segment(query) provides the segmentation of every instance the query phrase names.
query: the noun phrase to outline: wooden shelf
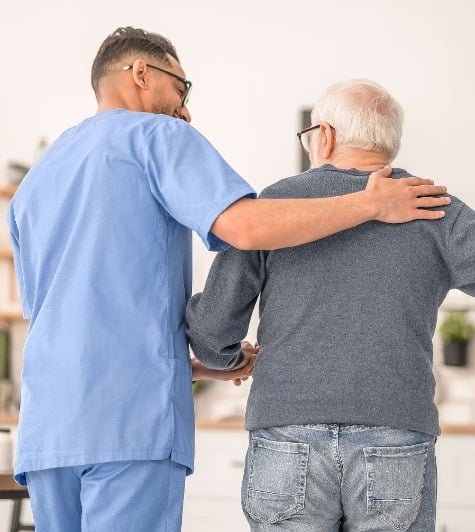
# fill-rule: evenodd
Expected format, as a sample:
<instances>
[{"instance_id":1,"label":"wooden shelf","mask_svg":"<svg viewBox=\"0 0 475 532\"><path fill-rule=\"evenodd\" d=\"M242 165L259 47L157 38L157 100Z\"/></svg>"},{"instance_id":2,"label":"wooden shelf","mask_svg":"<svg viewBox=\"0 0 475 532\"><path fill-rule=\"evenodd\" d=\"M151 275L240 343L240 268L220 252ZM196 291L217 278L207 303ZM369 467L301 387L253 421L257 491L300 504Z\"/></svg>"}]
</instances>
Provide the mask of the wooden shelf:
<instances>
[{"instance_id":1,"label":"wooden shelf","mask_svg":"<svg viewBox=\"0 0 475 532\"><path fill-rule=\"evenodd\" d=\"M216 420L200 418L195 419L195 425L197 428L212 429L237 429L244 430L244 420L241 418L237 418L222 420Z\"/></svg>"},{"instance_id":2,"label":"wooden shelf","mask_svg":"<svg viewBox=\"0 0 475 532\"><path fill-rule=\"evenodd\" d=\"M13 258L13 254L11 249L7 247L0 247L0 261L1 259L8 260L12 260Z\"/></svg>"},{"instance_id":3,"label":"wooden shelf","mask_svg":"<svg viewBox=\"0 0 475 532\"><path fill-rule=\"evenodd\" d=\"M17 425L18 423L18 412L0 412L0 425Z\"/></svg>"},{"instance_id":4,"label":"wooden shelf","mask_svg":"<svg viewBox=\"0 0 475 532\"><path fill-rule=\"evenodd\" d=\"M10 307L12 308L0 308L0 321L12 322L15 321L22 321L24 320L22 311L20 308L14 307Z\"/></svg>"},{"instance_id":5,"label":"wooden shelf","mask_svg":"<svg viewBox=\"0 0 475 532\"><path fill-rule=\"evenodd\" d=\"M221 420L217 420L197 418L195 423L197 428L206 429L235 429L244 430L244 420L241 418ZM462 424L462 423L455 424L444 423L440 425L442 434L462 434L468 435L470 434L475 435L475 423Z\"/></svg>"},{"instance_id":6,"label":"wooden shelf","mask_svg":"<svg viewBox=\"0 0 475 532\"><path fill-rule=\"evenodd\" d=\"M475 424L464 424L460 423L456 424L447 424L443 423L441 426L441 430L442 434L475 434Z\"/></svg>"},{"instance_id":7,"label":"wooden shelf","mask_svg":"<svg viewBox=\"0 0 475 532\"><path fill-rule=\"evenodd\" d=\"M242 418L223 420L212 420L200 418L197 418L195 423L197 428L212 429L233 429L244 430L244 424ZM441 424L442 434L475 434L475 424ZM0 424L16 424L18 421L18 415L17 411L12 413L0 413Z\"/></svg>"},{"instance_id":8,"label":"wooden shelf","mask_svg":"<svg viewBox=\"0 0 475 532\"><path fill-rule=\"evenodd\" d=\"M8 184L4 185L0 185L0 196L11 198L15 193L18 188L18 185Z\"/></svg>"}]
</instances>

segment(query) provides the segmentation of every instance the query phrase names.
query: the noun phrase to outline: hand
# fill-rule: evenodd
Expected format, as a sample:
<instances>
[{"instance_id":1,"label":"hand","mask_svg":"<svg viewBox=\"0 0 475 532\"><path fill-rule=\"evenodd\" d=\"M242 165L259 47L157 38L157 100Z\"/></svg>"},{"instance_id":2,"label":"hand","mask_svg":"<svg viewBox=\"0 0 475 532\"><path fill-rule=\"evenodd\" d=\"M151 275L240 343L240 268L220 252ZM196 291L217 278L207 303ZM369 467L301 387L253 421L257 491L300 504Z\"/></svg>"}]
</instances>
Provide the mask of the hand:
<instances>
[{"instance_id":1,"label":"hand","mask_svg":"<svg viewBox=\"0 0 475 532\"><path fill-rule=\"evenodd\" d=\"M240 365L233 369L238 369L247 365L248 363L249 358L250 358L257 353L256 352L255 347L248 341L245 340L241 341L241 352L243 355L243 359Z\"/></svg>"},{"instance_id":2,"label":"hand","mask_svg":"<svg viewBox=\"0 0 475 532\"><path fill-rule=\"evenodd\" d=\"M241 350L244 356L244 360L239 369L247 367L248 365L252 363L252 367L251 374L254 368L255 359L259 351L259 345L256 343L253 347L250 342L244 340L241 343ZM247 380L248 376L243 377L238 377L232 379L234 386L240 386L243 381Z\"/></svg>"},{"instance_id":3,"label":"hand","mask_svg":"<svg viewBox=\"0 0 475 532\"><path fill-rule=\"evenodd\" d=\"M241 344L241 350L245 358L238 368L223 371L210 369L197 359L192 357L191 361L192 371L192 381L207 380L233 381L234 385L238 386L250 376L251 376L253 371L256 357L259 351L259 347L257 343L253 347L250 342L242 341Z\"/></svg>"},{"instance_id":4,"label":"hand","mask_svg":"<svg viewBox=\"0 0 475 532\"><path fill-rule=\"evenodd\" d=\"M452 201L447 196L439 197L433 197L447 192L446 186L435 186L432 180L415 177L396 179L388 179L392 170L390 166L385 167L371 174L365 191L370 195L370 201L374 202L375 208L375 214L374 219L389 223L402 223L418 219L424 219L433 220L441 218L446 215L444 211L425 210L428 208L446 206Z\"/></svg>"},{"instance_id":5,"label":"hand","mask_svg":"<svg viewBox=\"0 0 475 532\"><path fill-rule=\"evenodd\" d=\"M192 372L192 381L207 380L232 381L237 387L250 376L251 376L253 371L256 355L254 355L248 358L246 365L239 367L240 368L225 371L215 370L208 368L201 362L195 358L191 358Z\"/></svg>"}]
</instances>

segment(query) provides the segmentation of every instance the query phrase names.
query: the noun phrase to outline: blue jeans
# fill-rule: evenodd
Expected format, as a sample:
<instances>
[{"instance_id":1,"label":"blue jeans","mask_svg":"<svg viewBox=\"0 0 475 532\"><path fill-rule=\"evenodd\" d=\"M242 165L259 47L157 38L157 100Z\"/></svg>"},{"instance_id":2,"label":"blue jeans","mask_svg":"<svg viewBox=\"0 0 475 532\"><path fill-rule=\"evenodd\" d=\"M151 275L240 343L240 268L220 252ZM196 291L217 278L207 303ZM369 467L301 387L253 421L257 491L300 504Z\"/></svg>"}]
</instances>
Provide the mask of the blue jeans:
<instances>
[{"instance_id":1,"label":"blue jeans","mask_svg":"<svg viewBox=\"0 0 475 532\"><path fill-rule=\"evenodd\" d=\"M426 434L387 427L372 427L360 425L329 424L278 427L251 431L242 486L242 507L253 532L289 531L296 532L386 532L406 530L413 532L433 532L435 528L436 486L435 437Z\"/></svg>"},{"instance_id":2,"label":"blue jeans","mask_svg":"<svg viewBox=\"0 0 475 532\"><path fill-rule=\"evenodd\" d=\"M36 532L179 532L181 528L182 513L186 468L170 460L156 461L137 461L112 462L91 465L57 468L30 472L26 474Z\"/></svg>"}]
</instances>

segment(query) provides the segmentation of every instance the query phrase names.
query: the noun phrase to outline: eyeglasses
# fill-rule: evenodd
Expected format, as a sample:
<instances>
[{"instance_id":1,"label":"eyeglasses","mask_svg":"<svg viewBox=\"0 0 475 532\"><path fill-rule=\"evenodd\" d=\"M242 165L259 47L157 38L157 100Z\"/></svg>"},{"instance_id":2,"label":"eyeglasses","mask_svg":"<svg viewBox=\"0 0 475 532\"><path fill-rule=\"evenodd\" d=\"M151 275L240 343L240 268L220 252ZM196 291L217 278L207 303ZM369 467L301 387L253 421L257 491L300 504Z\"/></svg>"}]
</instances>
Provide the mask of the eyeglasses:
<instances>
[{"instance_id":1,"label":"eyeglasses","mask_svg":"<svg viewBox=\"0 0 475 532\"><path fill-rule=\"evenodd\" d=\"M306 154L309 154L312 135L313 131L321 127L321 124L316 124L318 125L311 126L297 133L297 136L300 142L302 148ZM328 125L334 133L335 132L335 128L329 124Z\"/></svg>"},{"instance_id":2,"label":"eyeglasses","mask_svg":"<svg viewBox=\"0 0 475 532\"><path fill-rule=\"evenodd\" d=\"M308 154L310 150L310 146L312 134L312 130L313 131L319 128L320 128L320 124L318 124L304 129L296 134L300 142L300 144L303 150Z\"/></svg>"},{"instance_id":3,"label":"eyeglasses","mask_svg":"<svg viewBox=\"0 0 475 532\"><path fill-rule=\"evenodd\" d=\"M184 92L183 92L181 105L186 106L189 100L190 95L192 87L192 82L174 73L159 67L149 64L145 64L150 68L157 70L175 78L184 84L185 88ZM134 65L128 65L121 68L125 71L132 69Z\"/></svg>"}]
</instances>

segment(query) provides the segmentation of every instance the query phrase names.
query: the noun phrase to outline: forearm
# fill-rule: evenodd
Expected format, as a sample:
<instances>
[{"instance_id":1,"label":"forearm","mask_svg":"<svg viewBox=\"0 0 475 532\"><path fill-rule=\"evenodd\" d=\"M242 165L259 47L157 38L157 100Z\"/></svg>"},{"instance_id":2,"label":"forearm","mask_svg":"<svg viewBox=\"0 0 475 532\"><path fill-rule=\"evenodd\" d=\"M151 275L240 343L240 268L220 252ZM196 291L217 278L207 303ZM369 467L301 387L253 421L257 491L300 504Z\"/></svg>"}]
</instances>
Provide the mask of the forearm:
<instances>
[{"instance_id":1,"label":"forearm","mask_svg":"<svg viewBox=\"0 0 475 532\"><path fill-rule=\"evenodd\" d=\"M307 199L243 199L230 206L225 219L219 216L212 228L213 233L226 240L238 249L274 249L294 246L317 240L338 232L355 226L375 218L376 210L371 202L366 201L366 192L362 191L338 197Z\"/></svg>"},{"instance_id":2,"label":"forearm","mask_svg":"<svg viewBox=\"0 0 475 532\"><path fill-rule=\"evenodd\" d=\"M236 368L242 362L241 340L246 337L252 313L265 278L265 264L263 254L256 252L242 252L231 248L226 251L218 253L211 267L203 293L194 294L188 302L185 315L185 330L195 356L210 368L225 370Z\"/></svg>"},{"instance_id":3,"label":"forearm","mask_svg":"<svg viewBox=\"0 0 475 532\"><path fill-rule=\"evenodd\" d=\"M197 359L212 370L230 370L239 366L243 360L241 349L241 339L244 335L234 330L230 321L225 320L221 323L219 319L223 314L215 316L208 310L209 300L202 301L203 294L195 294L188 302L186 311L185 330L189 340L191 348ZM219 307L219 299L214 306Z\"/></svg>"},{"instance_id":4,"label":"forearm","mask_svg":"<svg viewBox=\"0 0 475 532\"><path fill-rule=\"evenodd\" d=\"M267 250L304 244L355 226L370 220L377 220L389 223L403 223L418 219L436 220L444 216L444 211L428 210L434 207L446 206L451 200L447 197L436 197L446 193L446 187L433 185L431 181L413 177L393 179L387 177L390 166L369 175L366 190L336 197L308 199L241 199L234 203L218 216L211 229L214 234L238 249L248 250L257 249Z\"/></svg>"},{"instance_id":5,"label":"forearm","mask_svg":"<svg viewBox=\"0 0 475 532\"><path fill-rule=\"evenodd\" d=\"M226 371L214 370L207 367L200 361L195 358L191 358L192 374L192 380L195 381L206 380L233 381L235 385L240 385L241 380L245 380L252 375L253 372L256 355L251 355L246 360L245 364L236 369Z\"/></svg>"}]
</instances>

